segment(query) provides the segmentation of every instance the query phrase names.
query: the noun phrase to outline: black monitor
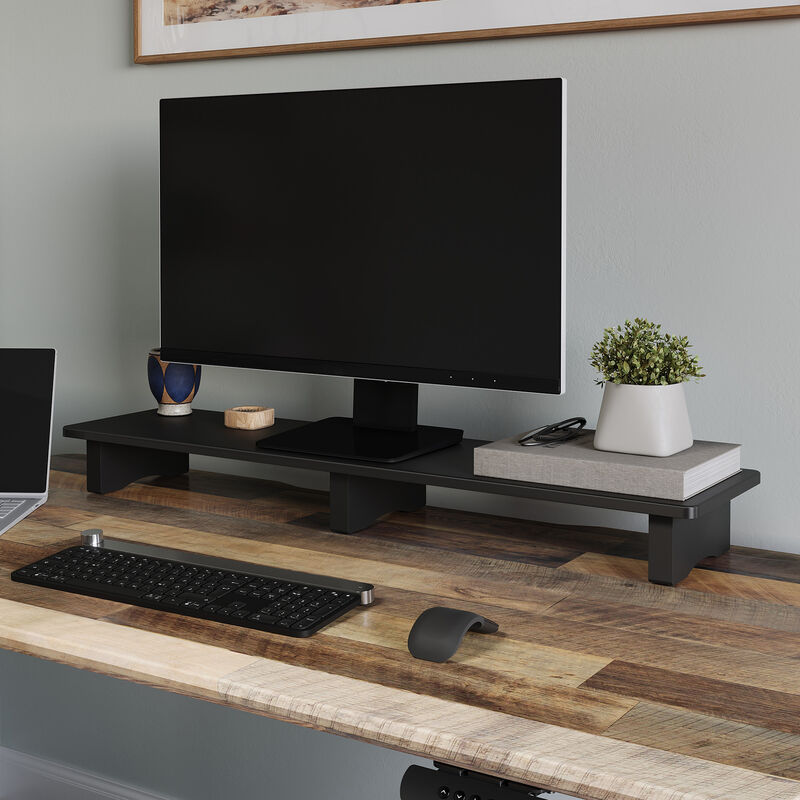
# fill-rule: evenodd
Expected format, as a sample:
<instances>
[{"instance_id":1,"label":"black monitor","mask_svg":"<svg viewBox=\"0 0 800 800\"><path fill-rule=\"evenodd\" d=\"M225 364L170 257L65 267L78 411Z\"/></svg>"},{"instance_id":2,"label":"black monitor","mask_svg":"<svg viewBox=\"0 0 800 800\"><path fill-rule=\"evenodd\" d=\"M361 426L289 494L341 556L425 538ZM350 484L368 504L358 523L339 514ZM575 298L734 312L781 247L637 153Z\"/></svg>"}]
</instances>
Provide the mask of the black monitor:
<instances>
[{"instance_id":1,"label":"black monitor","mask_svg":"<svg viewBox=\"0 0 800 800\"><path fill-rule=\"evenodd\" d=\"M565 87L561 78L161 100L161 341L164 360L355 377L354 420L337 418L265 439L264 447L344 457L396 461L457 442L461 431L416 426L416 384L425 383L559 394L564 385Z\"/></svg>"}]
</instances>

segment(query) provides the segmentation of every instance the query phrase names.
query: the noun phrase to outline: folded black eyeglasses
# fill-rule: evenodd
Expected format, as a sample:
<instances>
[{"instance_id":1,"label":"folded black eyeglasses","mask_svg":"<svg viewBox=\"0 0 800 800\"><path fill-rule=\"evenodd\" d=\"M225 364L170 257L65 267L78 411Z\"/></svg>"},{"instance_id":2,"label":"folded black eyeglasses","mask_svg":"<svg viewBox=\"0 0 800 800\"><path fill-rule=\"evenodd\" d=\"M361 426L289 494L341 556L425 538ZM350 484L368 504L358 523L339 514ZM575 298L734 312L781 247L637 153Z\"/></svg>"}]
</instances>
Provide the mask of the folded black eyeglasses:
<instances>
[{"instance_id":1,"label":"folded black eyeglasses","mask_svg":"<svg viewBox=\"0 0 800 800\"><path fill-rule=\"evenodd\" d=\"M518 444L525 446L537 446L561 443L577 437L586 424L586 419L581 417L574 417L553 424L545 425L527 432L518 439Z\"/></svg>"}]
</instances>

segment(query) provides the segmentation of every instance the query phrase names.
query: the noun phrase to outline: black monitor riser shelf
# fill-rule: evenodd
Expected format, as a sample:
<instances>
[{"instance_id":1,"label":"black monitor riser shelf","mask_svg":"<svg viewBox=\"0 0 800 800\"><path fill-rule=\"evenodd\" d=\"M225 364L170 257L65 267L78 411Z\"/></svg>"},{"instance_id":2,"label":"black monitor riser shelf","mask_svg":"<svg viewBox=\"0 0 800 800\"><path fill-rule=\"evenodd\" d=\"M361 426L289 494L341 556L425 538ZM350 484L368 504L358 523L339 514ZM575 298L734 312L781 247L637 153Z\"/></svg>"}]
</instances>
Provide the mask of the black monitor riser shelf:
<instances>
[{"instance_id":1,"label":"black monitor riser shelf","mask_svg":"<svg viewBox=\"0 0 800 800\"><path fill-rule=\"evenodd\" d=\"M189 454L194 454L330 473L330 530L348 535L369 527L387 512L413 512L426 506L426 486L433 486L644 514L649 518L649 581L670 586L680 582L702 558L720 555L730 548L730 500L760 483L760 473L748 468L683 502L477 476L473 471L473 450L486 441L460 438L460 431L431 428L457 438L457 443L398 462L377 462L337 456L263 449L270 438L301 430L308 424L300 420L276 419L274 427L256 431L226 429L222 412L196 410L189 416L173 418L160 417L152 410L64 426L64 436L87 441L87 490L102 494L118 490L132 482L151 475L178 475L189 471Z\"/></svg>"}]
</instances>

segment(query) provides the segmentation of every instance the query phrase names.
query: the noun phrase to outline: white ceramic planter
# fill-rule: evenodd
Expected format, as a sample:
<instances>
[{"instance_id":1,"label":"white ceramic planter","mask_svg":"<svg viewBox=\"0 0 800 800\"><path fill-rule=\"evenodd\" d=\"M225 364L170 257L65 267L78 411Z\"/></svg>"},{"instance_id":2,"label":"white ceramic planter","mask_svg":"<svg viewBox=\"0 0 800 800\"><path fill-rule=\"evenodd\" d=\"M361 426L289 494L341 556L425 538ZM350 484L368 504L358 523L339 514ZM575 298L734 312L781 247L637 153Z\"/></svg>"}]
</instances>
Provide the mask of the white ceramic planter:
<instances>
[{"instance_id":1,"label":"white ceramic planter","mask_svg":"<svg viewBox=\"0 0 800 800\"><path fill-rule=\"evenodd\" d=\"M594 440L595 449L607 451L664 457L685 450L693 445L693 437L682 383L659 386L644 386L606 382Z\"/></svg>"}]
</instances>

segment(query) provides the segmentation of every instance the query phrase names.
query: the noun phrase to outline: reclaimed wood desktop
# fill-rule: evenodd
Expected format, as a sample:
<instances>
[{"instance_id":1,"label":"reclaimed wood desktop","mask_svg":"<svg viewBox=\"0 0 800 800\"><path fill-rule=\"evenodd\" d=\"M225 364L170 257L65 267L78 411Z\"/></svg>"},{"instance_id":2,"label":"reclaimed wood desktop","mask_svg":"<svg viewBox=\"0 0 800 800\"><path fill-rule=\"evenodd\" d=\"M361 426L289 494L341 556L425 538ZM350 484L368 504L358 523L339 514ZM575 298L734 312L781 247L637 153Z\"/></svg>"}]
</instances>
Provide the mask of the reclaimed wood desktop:
<instances>
[{"instance_id":1,"label":"reclaimed wood desktop","mask_svg":"<svg viewBox=\"0 0 800 800\"><path fill-rule=\"evenodd\" d=\"M134 681L591 800L800 800L800 556L738 548L699 565L677 589L647 583L646 534L547 525L434 508L389 516L362 533L344 537L328 531L328 495L256 480L201 472L138 482L108 495L87 494L83 457L56 457L49 503L0 538L0 647ZM111 537L373 582L377 586L375 606L353 612L310 639L293 639L10 582L11 570L78 541L80 530L100 526ZM444 665L413 660L406 649L406 637L415 616L433 604L467 608L500 622L499 635L468 635L456 656Z\"/></svg>"}]
</instances>

